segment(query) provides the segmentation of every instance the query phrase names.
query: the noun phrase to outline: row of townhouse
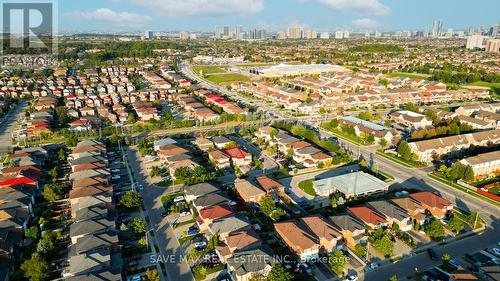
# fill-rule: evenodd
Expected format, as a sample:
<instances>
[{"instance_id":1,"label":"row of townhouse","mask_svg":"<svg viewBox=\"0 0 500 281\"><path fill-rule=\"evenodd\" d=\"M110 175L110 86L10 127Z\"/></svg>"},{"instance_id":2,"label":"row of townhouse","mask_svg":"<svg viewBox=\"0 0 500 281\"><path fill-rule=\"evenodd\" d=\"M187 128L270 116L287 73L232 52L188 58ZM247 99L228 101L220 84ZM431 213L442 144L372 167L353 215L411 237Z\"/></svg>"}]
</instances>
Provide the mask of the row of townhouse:
<instances>
[{"instance_id":1,"label":"row of townhouse","mask_svg":"<svg viewBox=\"0 0 500 281\"><path fill-rule=\"evenodd\" d=\"M273 127L268 126L259 128L256 133L256 137L261 138L273 145L277 145L278 150L286 154L290 152L294 152L292 157L295 162L303 164L306 167L315 167L321 162L325 162L331 159L332 156L304 140L299 139L290 135L286 132L282 130L278 130ZM277 134L273 135L272 132L276 130Z\"/></svg>"},{"instance_id":2,"label":"row of townhouse","mask_svg":"<svg viewBox=\"0 0 500 281\"><path fill-rule=\"evenodd\" d=\"M114 211L113 188L110 182L110 173L106 145L96 140L80 141L68 157L72 169L69 178L72 188L69 194L69 199L73 223L70 226L69 236L71 241L68 254L69 260L69 269L65 274L66 280L121 280L121 265L119 261L120 251L115 222L112 216Z\"/></svg>"},{"instance_id":3,"label":"row of townhouse","mask_svg":"<svg viewBox=\"0 0 500 281\"><path fill-rule=\"evenodd\" d=\"M198 96L204 99L209 106L214 105L219 107L225 112L229 114L247 114L249 110L241 108L236 104L227 100L219 94L215 94L209 91L203 90L198 90L194 92Z\"/></svg>"},{"instance_id":4,"label":"row of townhouse","mask_svg":"<svg viewBox=\"0 0 500 281\"><path fill-rule=\"evenodd\" d=\"M313 215L274 224L276 232L283 243L295 254L301 259L306 261L316 259L321 255L330 252L343 245L351 247L367 239L366 229L372 231L382 227L388 229L396 223L401 231L410 231L414 221L420 224L425 224L433 218L440 219L449 216L454 206L448 201L431 192L418 192L404 198L372 201L362 205L347 208L347 213L333 216L326 218L319 215Z\"/></svg>"},{"instance_id":5,"label":"row of townhouse","mask_svg":"<svg viewBox=\"0 0 500 281\"><path fill-rule=\"evenodd\" d=\"M274 102L284 106L286 109L295 110L300 107L304 103L300 100L307 100L307 93L292 89L278 86L271 82L267 82L256 82L251 85L247 90L255 96L260 98L264 100ZM305 94L305 98L303 97Z\"/></svg>"},{"instance_id":6,"label":"row of townhouse","mask_svg":"<svg viewBox=\"0 0 500 281\"><path fill-rule=\"evenodd\" d=\"M220 242L215 251L221 261L226 263L234 281L245 281L250 280L256 274L261 274L266 276L271 269L275 264L274 253L268 246L264 244L249 221L245 216L236 213L226 195L217 188L207 182L185 187L185 200L191 204L193 212L197 213L196 222L201 231L214 235L218 235ZM258 259L248 259L249 256L258 256Z\"/></svg>"},{"instance_id":7,"label":"row of townhouse","mask_svg":"<svg viewBox=\"0 0 500 281\"><path fill-rule=\"evenodd\" d=\"M9 276L21 251L20 248L25 242L25 238L24 234L28 229L29 224L35 216L34 212L35 196L39 188L39 180L42 172L41 171L47 157L47 151L42 148L39 147L20 150L10 154L13 166L9 167L3 167L0 176L0 263L5 266L0 269L0 276Z\"/></svg>"},{"instance_id":8,"label":"row of townhouse","mask_svg":"<svg viewBox=\"0 0 500 281\"><path fill-rule=\"evenodd\" d=\"M175 170L182 168L186 168L191 171L200 165L196 162L194 160L188 150L178 144L175 140L167 138L162 140L162 143L157 143L153 146L159 158L160 162L164 164L167 168L169 172L173 179L175 179Z\"/></svg>"},{"instance_id":9,"label":"row of townhouse","mask_svg":"<svg viewBox=\"0 0 500 281\"><path fill-rule=\"evenodd\" d=\"M490 176L488 175L496 176L500 174L500 150L481 154L474 156L465 158L460 160L462 164L471 166L474 172L474 177Z\"/></svg>"},{"instance_id":10,"label":"row of townhouse","mask_svg":"<svg viewBox=\"0 0 500 281\"><path fill-rule=\"evenodd\" d=\"M461 155L463 151L468 149L471 147L477 147L494 146L500 144L500 129L496 129L494 130L490 130L466 134L445 137L433 139L418 141L409 143L412 153L418 156L419 161L426 162L431 162L434 160L444 156L457 156Z\"/></svg>"},{"instance_id":11,"label":"row of townhouse","mask_svg":"<svg viewBox=\"0 0 500 281\"><path fill-rule=\"evenodd\" d=\"M339 119L339 124L348 126L353 128L356 135L359 136L365 135L369 136L370 135L374 137L375 142L379 142L381 139L385 139L389 144L394 144L398 143L401 137L400 133L394 129L385 127L381 125L368 121L352 116L344 116Z\"/></svg>"},{"instance_id":12,"label":"row of townhouse","mask_svg":"<svg viewBox=\"0 0 500 281\"><path fill-rule=\"evenodd\" d=\"M178 102L178 104L184 108L189 114L192 117L197 121L204 122L209 122L218 120L221 117L211 109L206 106L197 99L192 96L185 94L178 94L173 97L174 100Z\"/></svg>"},{"instance_id":13,"label":"row of townhouse","mask_svg":"<svg viewBox=\"0 0 500 281\"><path fill-rule=\"evenodd\" d=\"M400 110L402 111L396 111L389 114L391 121L395 124L397 124L410 131L424 129L433 128L433 120L429 117L425 115L411 111Z\"/></svg>"},{"instance_id":14,"label":"row of townhouse","mask_svg":"<svg viewBox=\"0 0 500 281\"><path fill-rule=\"evenodd\" d=\"M30 113L30 117L26 122L26 129L25 136L29 138L39 136L43 133L48 133L52 132L51 124L53 120L54 114L55 109L57 105L57 98L51 96L42 97L35 100L33 107L34 111Z\"/></svg>"}]
</instances>

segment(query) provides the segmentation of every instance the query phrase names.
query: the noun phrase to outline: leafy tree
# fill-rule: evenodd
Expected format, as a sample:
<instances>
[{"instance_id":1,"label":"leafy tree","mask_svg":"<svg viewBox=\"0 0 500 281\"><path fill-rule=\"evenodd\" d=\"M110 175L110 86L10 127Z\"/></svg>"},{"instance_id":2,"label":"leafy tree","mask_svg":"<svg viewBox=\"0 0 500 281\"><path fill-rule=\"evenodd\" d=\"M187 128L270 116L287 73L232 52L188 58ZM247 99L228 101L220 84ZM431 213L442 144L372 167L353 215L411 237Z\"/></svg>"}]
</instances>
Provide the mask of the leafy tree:
<instances>
[{"instance_id":1,"label":"leafy tree","mask_svg":"<svg viewBox=\"0 0 500 281\"><path fill-rule=\"evenodd\" d=\"M376 249L383 254L385 255L383 256L388 256L392 255L394 247L394 243L391 240L389 235L387 234L386 234L382 236L382 238L375 240L373 243L374 248Z\"/></svg>"},{"instance_id":2,"label":"leafy tree","mask_svg":"<svg viewBox=\"0 0 500 281\"><path fill-rule=\"evenodd\" d=\"M30 280L31 281L40 281L47 280L49 276L50 271L49 264L43 259L40 256L36 255L32 257L33 258L27 260L22 263L20 268L24 272L24 276Z\"/></svg>"},{"instance_id":3,"label":"leafy tree","mask_svg":"<svg viewBox=\"0 0 500 281\"><path fill-rule=\"evenodd\" d=\"M51 176L53 182L57 181L58 176L59 172L59 168L58 166L54 166L48 173L49 176Z\"/></svg>"},{"instance_id":4,"label":"leafy tree","mask_svg":"<svg viewBox=\"0 0 500 281\"><path fill-rule=\"evenodd\" d=\"M452 257L448 254L446 253L442 255L442 258L443 262L448 262L451 258Z\"/></svg>"},{"instance_id":5,"label":"leafy tree","mask_svg":"<svg viewBox=\"0 0 500 281\"><path fill-rule=\"evenodd\" d=\"M134 232L138 233L139 234L145 233L147 229L147 225L145 221L141 218L139 217L137 217L131 220L130 225Z\"/></svg>"},{"instance_id":6,"label":"leafy tree","mask_svg":"<svg viewBox=\"0 0 500 281\"><path fill-rule=\"evenodd\" d=\"M448 224L450 228L453 232L458 233L464 228L464 226L463 222L459 219L455 217L453 217L449 220Z\"/></svg>"},{"instance_id":7,"label":"leafy tree","mask_svg":"<svg viewBox=\"0 0 500 281\"><path fill-rule=\"evenodd\" d=\"M130 124L135 124L137 121L135 115L133 113L129 113L127 119L127 123Z\"/></svg>"},{"instance_id":8,"label":"leafy tree","mask_svg":"<svg viewBox=\"0 0 500 281\"><path fill-rule=\"evenodd\" d=\"M259 207L262 212L263 213L267 216L271 216L270 215L275 209L275 203L271 196L265 196L261 198L259 202Z\"/></svg>"},{"instance_id":9,"label":"leafy tree","mask_svg":"<svg viewBox=\"0 0 500 281\"><path fill-rule=\"evenodd\" d=\"M364 246L360 244L356 244L355 247L354 251L357 256L361 258L365 257L367 253L367 248Z\"/></svg>"},{"instance_id":10,"label":"leafy tree","mask_svg":"<svg viewBox=\"0 0 500 281\"><path fill-rule=\"evenodd\" d=\"M367 164L366 160L362 159L364 160L362 160L359 162L359 166L363 169L367 169L368 167L368 162Z\"/></svg>"},{"instance_id":11,"label":"leafy tree","mask_svg":"<svg viewBox=\"0 0 500 281\"><path fill-rule=\"evenodd\" d=\"M230 143L225 144L224 149L229 149L233 148L238 147L238 144L236 142L232 141L228 142Z\"/></svg>"},{"instance_id":12,"label":"leafy tree","mask_svg":"<svg viewBox=\"0 0 500 281\"><path fill-rule=\"evenodd\" d=\"M61 200L67 192L68 190L68 185L65 183L49 183L44 185L43 191L43 195L46 200L50 201L54 201Z\"/></svg>"},{"instance_id":13,"label":"leafy tree","mask_svg":"<svg viewBox=\"0 0 500 281\"><path fill-rule=\"evenodd\" d=\"M398 281L398 279L396 275L392 275L389 279L389 281Z\"/></svg>"},{"instance_id":14,"label":"leafy tree","mask_svg":"<svg viewBox=\"0 0 500 281\"><path fill-rule=\"evenodd\" d=\"M274 128L273 128L270 133L270 138L273 139L274 139L274 137L278 134L278 130Z\"/></svg>"},{"instance_id":15,"label":"leafy tree","mask_svg":"<svg viewBox=\"0 0 500 281\"><path fill-rule=\"evenodd\" d=\"M463 179L466 181L470 181L469 182L474 180L474 172L473 168L469 165L467 165L465 169L464 175Z\"/></svg>"},{"instance_id":16,"label":"leafy tree","mask_svg":"<svg viewBox=\"0 0 500 281\"><path fill-rule=\"evenodd\" d=\"M402 158L406 160L410 160L411 158L411 149L408 143L409 142L403 141L398 145L397 150L397 152Z\"/></svg>"},{"instance_id":17,"label":"leafy tree","mask_svg":"<svg viewBox=\"0 0 500 281\"><path fill-rule=\"evenodd\" d=\"M147 281L159 281L161 280L159 275L156 269L147 269L145 273L144 280Z\"/></svg>"},{"instance_id":18,"label":"leafy tree","mask_svg":"<svg viewBox=\"0 0 500 281\"><path fill-rule=\"evenodd\" d=\"M379 142L379 145L383 148L385 148L387 145L388 144L386 139L385 138L381 138Z\"/></svg>"},{"instance_id":19,"label":"leafy tree","mask_svg":"<svg viewBox=\"0 0 500 281\"><path fill-rule=\"evenodd\" d=\"M161 168L158 166L153 166L150 173L151 177L154 177L161 176L162 172Z\"/></svg>"},{"instance_id":20,"label":"leafy tree","mask_svg":"<svg viewBox=\"0 0 500 281\"><path fill-rule=\"evenodd\" d=\"M331 270L337 274L338 275L342 274L342 272L346 263L346 257L342 251L338 250L330 254L329 261L330 266Z\"/></svg>"},{"instance_id":21,"label":"leafy tree","mask_svg":"<svg viewBox=\"0 0 500 281\"><path fill-rule=\"evenodd\" d=\"M293 276L291 272L290 272L280 265L275 265L270 271L267 277L267 280L270 281L289 281L293 280Z\"/></svg>"},{"instance_id":22,"label":"leafy tree","mask_svg":"<svg viewBox=\"0 0 500 281\"><path fill-rule=\"evenodd\" d=\"M430 237L434 238L438 238L443 236L445 232L443 225L437 220L433 219L431 222L424 226L424 230Z\"/></svg>"},{"instance_id":23,"label":"leafy tree","mask_svg":"<svg viewBox=\"0 0 500 281\"><path fill-rule=\"evenodd\" d=\"M58 120L61 125L64 126L68 122L68 118L66 112L66 108L63 106L59 106L55 108L55 112Z\"/></svg>"},{"instance_id":24,"label":"leafy tree","mask_svg":"<svg viewBox=\"0 0 500 281\"><path fill-rule=\"evenodd\" d=\"M335 209L336 208L338 207L338 200L336 196L332 196L332 198L330 200L330 206Z\"/></svg>"},{"instance_id":25,"label":"leafy tree","mask_svg":"<svg viewBox=\"0 0 500 281\"><path fill-rule=\"evenodd\" d=\"M34 240L37 240L40 235L40 231L38 227L36 226L32 226L25 232L25 236Z\"/></svg>"},{"instance_id":26,"label":"leafy tree","mask_svg":"<svg viewBox=\"0 0 500 281\"><path fill-rule=\"evenodd\" d=\"M47 257L51 256L55 249L56 249L56 245L57 237L55 233L51 231L46 231L42 236L37 245L37 252L43 256Z\"/></svg>"},{"instance_id":27,"label":"leafy tree","mask_svg":"<svg viewBox=\"0 0 500 281\"><path fill-rule=\"evenodd\" d=\"M280 218L287 214L286 211L281 208L276 208L272 213L271 211L270 218L273 219L275 221L279 221Z\"/></svg>"},{"instance_id":28,"label":"leafy tree","mask_svg":"<svg viewBox=\"0 0 500 281\"><path fill-rule=\"evenodd\" d=\"M367 111L365 112L363 112L358 115L358 118L368 121L372 120L373 118L373 114L371 112Z\"/></svg>"},{"instance_id":29,"label":"leafy tree","mask_svg":"<svg viewBox=\"0 0 500 281\"><path fill-rule=\"evenodd\" d=\"M140 194L134 191L127 191L120 199L120 204L129 209L131 209L136 208L140 206L142 202L142 198Z\"/></svg>"},{"instance_id":30,"label":"leafy tree","mask_svg":"<svg viewBox=\"0 0 500 281\"><path fill-rule=\"evenodd\" d=\"M61 161L63 161L67 160L67 153L65 149L63 148L61 148L58 152L58 159Z\"/></svg>"},{"instance_id":31,"label":"leafy tree","mask_svg":"<svg viewBox=\"0 0 500 281\"><path fill-rule=\"evenodd\" d=\"M72 135L71 135L67 137L66 138L66 146L71 147L75 147L78 143L78 138Z\"/></svg>"}]
</instances>

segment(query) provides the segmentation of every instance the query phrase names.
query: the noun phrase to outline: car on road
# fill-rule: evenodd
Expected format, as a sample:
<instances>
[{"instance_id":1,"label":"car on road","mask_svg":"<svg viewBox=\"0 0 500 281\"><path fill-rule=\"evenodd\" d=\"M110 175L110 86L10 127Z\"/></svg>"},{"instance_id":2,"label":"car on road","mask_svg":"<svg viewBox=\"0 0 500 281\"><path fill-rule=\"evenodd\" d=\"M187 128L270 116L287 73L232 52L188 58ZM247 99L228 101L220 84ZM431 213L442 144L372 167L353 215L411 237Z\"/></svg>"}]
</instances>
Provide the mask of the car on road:
<instances>
[{"instance_id":1,"label":"car on road","mask_svg":"<svg viewBox=\"0 0 500 281\"><path fill-rule=\"evenodd\" d=\"M198 234L199 233L198 229L191 229L187 231L187 235L189 236Z\"/></svg>"},{"instance_id":2,"label":"car on road","mask_svg":"<svg viewBox=\"0 0 500 281\"><path fill-rule=\"evenodd\" d=\"M127 277L127 281L139 281L141 280L141 276L139 275L135 275L133 276L132 276L128 278Z\"/></svg>"},{"instance_id":3,"label":"car on road","mask_svg":"<svg viewBox=\"0 0 500 281\"><path fill-rule=\"evenodd\" d=\"M439 258L437 254L434 250L429 248L428 250L427 248L427 252L429 256L431 259L432 260L438 260Z\"/></svg>"}]
</instances>

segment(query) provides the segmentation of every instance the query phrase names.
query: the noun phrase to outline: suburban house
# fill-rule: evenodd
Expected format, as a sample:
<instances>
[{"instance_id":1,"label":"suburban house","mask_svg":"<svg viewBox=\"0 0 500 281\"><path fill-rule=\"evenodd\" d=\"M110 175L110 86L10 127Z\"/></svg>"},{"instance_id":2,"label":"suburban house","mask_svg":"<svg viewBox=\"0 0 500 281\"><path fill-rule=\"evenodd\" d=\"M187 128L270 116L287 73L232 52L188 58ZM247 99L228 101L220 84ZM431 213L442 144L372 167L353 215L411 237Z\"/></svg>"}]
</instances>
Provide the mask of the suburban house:
<instances>
[{"instance_id":1,"label":"suburban house","mask_svg":"<svg viewBox=\"0 0 500 281\"><path fill-rule=\"evenodd\" d=\"M185 149L175 144L170 144L159 147L158 154L159 157L161 162L166 162L168 158L174 156L188 153L188 150Z\"/></svg>"},{"instance_id":2,"label":"suburban house","mask_svg":"<svg viewBox=\"0 0 500 281\"><path fill-rule=\"evenodd\" d=\"M288 198L288 197L285 192L285 187L280 183L264 175L263 176L257 177L256 180L260 187L265 190L267 196L269 196L274 197L272 198L279 201L280 197L284 197Z\"/></svg>"},{"instance_id":3,"label":"suburban house","mask_svg":"<svg viewBox=\"0 0 500 281\"><path fill-rule=\"evenodd\" d=\"M224 152L216 149L209 152L208 155L210 161L216 168L221 169L227 168L231 166L231 157Z\"/></svg>"},{"instance_id":4,"label":"suburban house","mask_svg":"<svg viewBox=\"0 0 500 281\"><path fill-rule=\"evenodd\" d=\"M272 257L276 254L266 245L263 245L255 249L247 250L235 253L232 257L228 258L227 261L228 269L232 276L235 281L248 281L252 279L256 274L259 275L266 276L272 268L276 263L275 259Z\"/></svg>"},{"instance_id":5,"label":"suburban house","mask_svg":"<svg viewBox=\"0 0 500 281\"><path fill-rule=\"evenodd\" d=\"M219 190L218 188L208 183L204 182L205 183L194 184L196 185L186 186L184 189L185 195L185 199L188 203L202 196L209 194L218 192Z\"/></svg>"},{"instance_id":6,"label":"suburban house","mask_svg":"<svg viewBox=\"0 0 500 281\"><path fill-rule=\"evenodd\" d=\"M216 219L220 218L234 214L234 213L230 206L226 204L222 204L220 205L216 205L207 207L199 211L198 215L196 218L197 225L198 225L201 231L203 231L207 230L209 224L213 222Z\"/></svg>"},{"instance_id":7,"label":"suburban house","mask_svg":"<svg viewBox=\"0 0 500 281\"><path fill-rule=\"evenodd\" d=\"M200 212L201 210L211 206L223 204L228 203L229 200L228 200L225 196L218 192L211 192L213 193L206 194L198 197L192 201L192 204L194 208L195 208L197 212Z\"/></svg>"},{"instance_id":8,"label":"suburban house","mask_svg":"<svg viewBox=\"0 0 500 281\"><path fill-rule=\"evenodd\" d=\"M247 166L251 165L252 161L252 155L244 151L238 147L234 147L234 148L227 149L225 150L226 154L230 156L234 166L241 167Z\"/></svg>"},{"instance_id":9,"label":"suburban house","mask_svg":"<svg viewBox=\"0 0 500 281\"><path fill-rule=\"evenodd\" d=\"M397 124L410 130L416 130L429 128L433 127L431 118L425 115L421 114L411 111L397 111L390 114L391 121Z\"/></svg>"},{"instance_id":10,"label":"suburban house","mask_svg":"<svg viewBox=\"0 0 500 281\"><path fill-rule=\"evenodd\" d=\"M206 138L202 137L198 137L195 139L195 143L199 149L203 151L207 151L212 148L214 147L214 145L212 141Z\"/></svg>"},{"instance_id":11,"label":"suburban house","mask_svg":"<svg viewBox=\"0 0 500 281\"><path fill-rule=\"evenodd\" d=\"M234 215L228 216L216 219L209 225L209 230L212 235L218 233L221 240L226 239L230 233L237 231L245 230L251 228L251 224L246 217L241 215L236 214Z\"/></svg>"},{"instance_id":12,"label":"suburban house","mask_svg":"<svg viewBox=\"0 0 500 281\"><path fill-rule=\"evenodd\" d=\"M394 223L398 225L401 231L409 231L412 227L411 218L409 214L406 210L395 204L390 201L382 200L376 200L378 201L373 201L366 203L368 207L372 208L374 210L379 213L384 215L388 221L389 226L394 224Z\"/></svg>"},{"instance_id":13,"label":"suburban house","mask_svg":"<svg viewBox=\"0 0 500 281\"><path fill-rule=\"evenodd\" d=\"M369 135L374 137L375 142L379 142L383 138L389 143L395 143L400 139L400 135L395 129L387 128L378 124L355 117L351 116L345 116L339 119L339 124L349 126L353 128L357 136L361 136L362 134Z\"/></svg>"},{"instance_id":14,"label":"suburban house","mask_svg":"<svg viewBox=\"0 0 500 281\"><path fill-rule=\"evenodd\" d=\"M221 245L217 246L215 251L223 262L227 262L227 259L237 252L243 251L256 248L261 246L262 242L260 238L256 232L251 228L240 231L236 231L229 234L224 240L225 245Z\"/></svg>"},{"instance_id":15,"label":"suburban house","mask_svg":"<svg viewBox=\"0 0 500 281\"><path fill-rule=\"evenodd\" d=\"M330 216L329 219L335 224L342 234L345 244L349 247L353 247L361 241L365 236L365 225L354 217L348 214L340 215Z\"/></svg>"},{"instance_id":16,"label":"suburban house","mask_svg":"<svg viewBox=\"0 0 500 281\"><path fill-rule=\"evenodd\" d=\"M474 172L474 176L479 177L481 176L496 175L500 174L500 150L491 152L480 154L476 156L469 157L459 160L462 164L471 166Z\"/></svg>"},{"instance_id":17,"label":"suburban house","mask_svg":"<svg viewBox=\"0 0 500 281\"><path fill-rule=\"evenodd\" d=\"M439 219L444 218L452 212L453 208L453 204L432 192L420 192L414 193L409 195L409 197L415 200L421 204L427 211L431 213L434 217Z\"/></svg>"},{"instance_id":18,"label":"suburban house","mask_svg":"<svg viewBox=\"0 0 500 281\"><path fill-rule=\"evenodd\" d=\"M237 179L234 184L236 190L245 203L254 203L258 204L262 197L266 196L266 192L249 181L245 179Z\"/></svg>"},{"instance_id":19,"label":"suburban house","mask_svg":"<svg viewBox=\"0 0 500 281\"><path fill-rule=\"evenodd\" d=\"M428 217L426 213L426 208L422 206L419 202L415 200L410 197L407 197L403 198L398 198L392 199L392 202L400 207L406 211L410 216L411 220L417 222L421 225L426 224L424 223L428 222Z\"/></svg>"},{"instance_id":20,"label":"suburban house","mask_svg":"<svg viewBox=\"0 0 500 281\"><path fill-rule=\"evenodd\" d=\"M162 138L164 139L157 140L153 142L153 147L155 151L160 151L163 146L172 145L170 144L174 144L178 143L174 140L170 138Z\"/></svg>"},{"instance_id":21,"label":"suburban house","mask_svg":"<svg viewBox=\"0 0 500 281\"><path fill-rule=\"evenodd\" d=\"M226 137L224 136L215 136L211 138L213 143L217 149L224 149L226 145L227 145L233 142Z\"/></svg>"},{"instance_id":22,"label":"suburban house","mask_svg":"<svg viewBox=\"0 0 500 281\"><path fill-rule=\"evenodd\" d=\"M387 227L389 222L385 216L371 209L366 206L357 206L353 207L348 207L347 209L350 214L355 217L361 221L372 230L377 229L381 227Z\"/></svg>"},{"instance_id":23,"label":"suburban house","mask_svg":"<svg viewBox=\"0 0 500 281\"><path fill-rule=\"evenodd\" d=\"M467 105L461 106L455 110L455 113L459 115L471 116L473 114L479 111L486 111L490 112L499 113L500 111L500 103L491 103L489 104L485 104Z\"/></svg>"},{"instance_id":24,"label":"suburban house","mask_svg":"<svg viewBox=\"0 0 500 281\"><path fill-rule=\"evenodd\" d=\"M323 196L328 196L333 193L337 192L341 192L346 198L373 195L385 192L388 190L388 184L381 180L373 176L362 171L355 171L357 172L348 173L314 181L313 187L317 194Z\"/></svg>"}]
</instances>

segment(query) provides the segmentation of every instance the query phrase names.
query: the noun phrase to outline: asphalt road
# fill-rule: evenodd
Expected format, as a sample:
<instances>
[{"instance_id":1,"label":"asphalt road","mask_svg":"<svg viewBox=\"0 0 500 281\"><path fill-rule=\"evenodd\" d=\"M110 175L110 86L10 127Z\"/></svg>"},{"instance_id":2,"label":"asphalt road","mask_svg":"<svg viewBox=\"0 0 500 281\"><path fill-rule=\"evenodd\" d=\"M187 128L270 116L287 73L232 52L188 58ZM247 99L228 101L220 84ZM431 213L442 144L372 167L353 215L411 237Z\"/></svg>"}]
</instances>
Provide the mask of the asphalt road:
<instances>
[{"instance_id":1,"label":"asphalt road","mask_svg":"<svg viewBox=\"0 0 500 281\"><path fill-rule=\"evenodd\" d=\"M161 216L163 209L161 201L162 195L169 193L167 188L151 186L148 180L148 176L145 169L142 170L140 156L136 150L128 148L127 152L130 165L137 183L143 185L144 189L142 193L144 202L145 210L149 217L149 224L153 229L154 237L159 249L159 253L162 257L167 259L164 263L167 275L167 280L174 281L189 281L194 280L190 267L184 258L183 249L178 242L168 221Z\"/></svg>"},{"instance_id":2,"label":"asphalt road","mask_svg":"<svg viewBox=\"0 0 500 281\"><path fill-rule=\"evenodd\" d=\"M27 102L23 100L18 104L16 108L8 113L5 117L0 125L0 154L11 152L12 148L12 134L14 130L18 124L18 119L24 114L27 104Z\"/></svg>"}]
</instances>

